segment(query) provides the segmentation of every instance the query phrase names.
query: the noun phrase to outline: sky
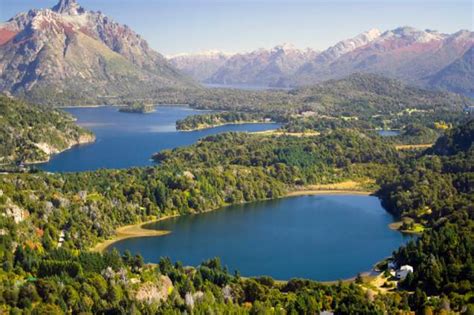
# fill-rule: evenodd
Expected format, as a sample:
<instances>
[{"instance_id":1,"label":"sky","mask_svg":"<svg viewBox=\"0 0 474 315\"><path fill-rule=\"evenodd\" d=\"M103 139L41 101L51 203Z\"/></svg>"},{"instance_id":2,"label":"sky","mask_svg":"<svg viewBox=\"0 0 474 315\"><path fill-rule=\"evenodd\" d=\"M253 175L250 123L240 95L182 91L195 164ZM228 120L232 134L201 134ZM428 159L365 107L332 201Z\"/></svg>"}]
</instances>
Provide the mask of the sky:
<instances>
[{"instance_id":1,"label":"sky","mask_svg":"<svg viewBox=\"0 0 474 315\"><path fill-rule=\"evenodd\" d=\"M341 40L352 37L371 28L377 28L383 31L401 26L411 26L421 29L431 29L446 33L452 33L462 29L474 30L474 1L470 0L331 0L166 0L77 0L87 10L101 11L121 23L128 25L147 40L154 49L165 55L208 50L220 50L226 52L237 52L250 51L259 48L269 48L282 43L290 43L299 48L309 47L322 50ZM0 19L4 22L15 14L33 8L53 7L57 0L0 0Z\"/></svg>"}]
</instances>

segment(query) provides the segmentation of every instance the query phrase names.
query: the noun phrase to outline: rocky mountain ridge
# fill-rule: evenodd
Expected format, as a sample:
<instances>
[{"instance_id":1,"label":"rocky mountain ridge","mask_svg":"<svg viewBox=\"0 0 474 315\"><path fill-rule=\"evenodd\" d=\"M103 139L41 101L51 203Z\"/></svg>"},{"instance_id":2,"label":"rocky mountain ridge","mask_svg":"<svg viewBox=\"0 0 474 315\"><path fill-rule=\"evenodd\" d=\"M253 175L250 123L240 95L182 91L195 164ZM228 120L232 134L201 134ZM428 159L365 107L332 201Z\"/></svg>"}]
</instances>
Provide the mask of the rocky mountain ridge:
<instances>
[{"instance_id":1,"label":"rocky mountain ridge","mask_svg":"<svg viewBox=\"0 0 474 315\"><path fill-rule=\"evenodd\" d=\"M352 38L341 41L321 52L309 49L304 50L286 46L286 50L277 47L270 49L260 49L252 52L236 54L227 58L226 62L213 66L218 69L211 75L200 75L199 71L193 67L192 55L182 56L180 62L175 64L178 69L182 69L181 64L186 63L186 70L188 74L203 82L218 84L250 84L281 87L292 87L309 85L330 79L342 78L353 73L373 73L403 80L410 83L427 88L444 89L464 93L470 93L474 87L474 83L469 83L469 71L450 75L452 81L455 76L458 82L462 83L460 88L454 88L456 81L449 84L435 84L433 77L443 69L456 61L461 59L474 44L474 32L464 30L451 34L446 34L431 30L421 30L411 27L401 27L383 32L377 29L371 29ZM472 67L473 62L472 58L465 57L463 61ZM204 63L207 57L202 57L199 62Z\"/></svg>"},{"instance_id":2,"label":"rocky mountain ridge","mask_svg":"<svg viewBox=\"0 0 474 315\"><path fill-rule=\"evenodd\" d=\"M37 98L48 92L49 97L75 99L97 103L98 99L127 95L138 98L153 90L165 88L197 87L196 83L181 74L161 55L150 48L147 42L127 26L119 24L100 12L87 11L74 0L61 0L57 5L50 9L32 10L19 14L0 26L0 91L22 96Z\"/></svg>"}]
</instances>

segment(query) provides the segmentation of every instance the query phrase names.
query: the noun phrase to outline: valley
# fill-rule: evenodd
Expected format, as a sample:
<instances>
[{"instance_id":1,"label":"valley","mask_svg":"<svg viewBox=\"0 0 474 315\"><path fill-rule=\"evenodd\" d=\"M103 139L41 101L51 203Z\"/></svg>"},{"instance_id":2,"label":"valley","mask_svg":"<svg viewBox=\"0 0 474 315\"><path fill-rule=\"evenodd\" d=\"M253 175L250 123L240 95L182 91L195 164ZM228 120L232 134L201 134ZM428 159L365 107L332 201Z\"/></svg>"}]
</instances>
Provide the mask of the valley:
<instances>
[{"instance_id":1,"label":"valley","mask_svg":"<svg viewBox=\"0 0 474 315\"><path fill-rule=\"evenodd\" d=\"M423 3L423 15L412 14L421 10L417 2L315 2L302 3L253 1L216 3L190 1L88 2L89 10L74 0L60 0L54 7L42 8L43 3L7 2L0 12L7 20L0 24L0 314L473 314L474 308L474 164L473 33L464 23L466 3ZM186 53L214 47L230 48ZM305 50L283 42L294 41Z\"/></svg>"}]
</instances>

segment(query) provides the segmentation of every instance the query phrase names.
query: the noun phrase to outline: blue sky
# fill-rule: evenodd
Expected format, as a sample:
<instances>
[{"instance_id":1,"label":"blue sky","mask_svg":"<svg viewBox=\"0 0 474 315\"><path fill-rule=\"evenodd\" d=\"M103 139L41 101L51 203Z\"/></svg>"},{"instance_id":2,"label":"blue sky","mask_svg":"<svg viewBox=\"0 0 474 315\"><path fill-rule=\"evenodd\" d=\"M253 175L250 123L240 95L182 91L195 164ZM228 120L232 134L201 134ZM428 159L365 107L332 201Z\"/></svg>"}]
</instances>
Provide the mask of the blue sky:
<instances>
[{"instance_id":1,"label":"blue sky","mask_svg":"<svg viewBox=\"0 0 474 315\"><path fill-rule=\"evenodd\" d=\"M354 36L371 28L385 30L407 25L423 29L433 29L449 33L462 29L473 30L473 2L469 0L445 0L441 1L413 0L394 1L390 0L239 0L78 0L81 5L87 9L101 11L118 21L128 25L148 40L151 46L163 54L170 54L215 49L231 52L247 51L262 47L267 48L283 43L291 43L300 48L308 47L324 49L340 40ZM0 17L3 22L16 13L33 8L52 7L56 0L0 0Z\"/></svg>"}]
</instances>

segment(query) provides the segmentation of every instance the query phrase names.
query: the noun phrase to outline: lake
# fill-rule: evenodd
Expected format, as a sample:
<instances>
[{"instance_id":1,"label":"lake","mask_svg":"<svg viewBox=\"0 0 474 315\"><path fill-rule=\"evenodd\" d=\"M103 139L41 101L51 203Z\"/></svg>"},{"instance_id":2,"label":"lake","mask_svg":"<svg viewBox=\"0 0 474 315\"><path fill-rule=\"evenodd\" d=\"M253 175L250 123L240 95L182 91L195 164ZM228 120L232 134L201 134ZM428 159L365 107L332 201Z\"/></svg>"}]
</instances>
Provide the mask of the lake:
<instances>
[{"instance_id":1,"label":"lake","mask_svg":"<svg viewBox=\"0 0 474 315\"><path fill-rule=\"evenodd\" d=\"M391 137L400 135L400 131L398 130L379 130L377 131L380 136L387 137Z\"/></svg>"},{"instance_id":2,"label":"lake","mask_svg":"<svg viewBox=\"0 0 474 315\"><path fill-rule=\"evenodd\" d=\"M160 257L167 256L186 265L196 266L204 260L218 256L231 272L238 270L244 276L268 275L281 280L299 277L323 281L342 279L353 277L359 272L368 271L378 261L388 256L409 238L400 233L389 229L388 224L393 221L391 215L385 211L377 197L354 195L319 195L317 196L301 196L228 207L217 211L174 218L154 223L146 227L162 230L169 230L173 233L159 237L147 237L127 239L113 244L109 249L116 248L120 251L129 250L133 253L140 253L146 262L158 262Z\"/></svg>"},{"instance_id":3,"label":"lake","mask_svg":"<svg viewBox=\"0 0 474 315\"><path fill-rule=\"evenodd\" d=\"M148 166L152 165L151 155L158 151L192 144L202 137L222 132L235 131L259 131L275 129L279 128L280 124L247 124L227 125L203 130L188 132L181 132L176 130L175 125L176 120L182 119L190 115L203 114L207 111L195 110L185 106L158 106L155 112L146 114L120 113L117 107L109 106L104 107L76 108L70 108L64 109L78 119L77 123L86 128L93 131L97 138L95 143L78 146L52 157L48 163L37 165L43 170L53 172L65 172L95 170L102 168L127 168L137 166Z\"/></svg>"}]
</instances>

